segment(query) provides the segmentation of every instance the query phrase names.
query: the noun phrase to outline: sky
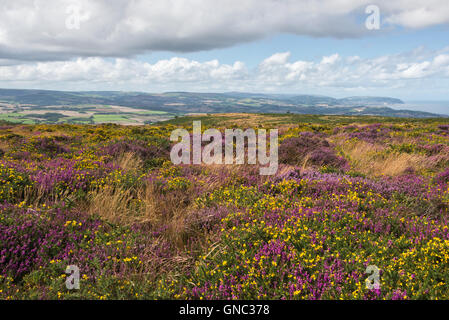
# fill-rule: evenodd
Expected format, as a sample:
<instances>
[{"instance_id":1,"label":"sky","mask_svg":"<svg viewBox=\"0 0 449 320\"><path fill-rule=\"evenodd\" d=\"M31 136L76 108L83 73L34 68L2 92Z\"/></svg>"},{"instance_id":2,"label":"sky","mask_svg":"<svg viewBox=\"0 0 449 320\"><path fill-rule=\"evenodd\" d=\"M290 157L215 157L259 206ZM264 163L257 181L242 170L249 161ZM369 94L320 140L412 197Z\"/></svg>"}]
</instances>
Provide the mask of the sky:
<instances>
[{"instance_id":1,"label":"sky","mask_svg":"<svg viewBox=\"0 0 449 320\"><path fill-rule=\"evenodd\" d=\"M174 91L219 92L233 91L271 93L320 94L339 98L349 96L391 96L407 101L421 100L449 101L449 1L444 0L242 0L24 0L0 0L0 88L46 89L74 91L85 90L106 90L160 92Z\"/></svg>"}]
</instances>

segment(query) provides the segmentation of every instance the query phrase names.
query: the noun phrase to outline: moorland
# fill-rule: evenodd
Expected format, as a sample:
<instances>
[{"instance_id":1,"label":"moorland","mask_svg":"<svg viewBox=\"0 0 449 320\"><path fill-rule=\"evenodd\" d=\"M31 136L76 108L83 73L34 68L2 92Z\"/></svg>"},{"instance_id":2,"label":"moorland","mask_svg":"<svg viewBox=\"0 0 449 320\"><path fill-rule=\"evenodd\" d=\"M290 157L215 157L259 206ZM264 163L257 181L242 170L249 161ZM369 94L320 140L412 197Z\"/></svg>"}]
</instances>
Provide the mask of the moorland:
<instances>
[{"instance_id":1,"label":"moorland","mask_svg":"<svg viewBox=\"0 0 449 320\"><path fill-rule=\"evenodd\" d=\"M113 124L20 124L3 121L0 125L0 298L5 299L449 299L449 120L445 118L414 119L365 116L336 116L284 114L215 114L181 117L154 124L128 126ZM260 176L257 165L173 165L170 160L170 132L177 128L192 129L193 120L201 120L204 128L279 128L279 169L274 176ZM77 265L80 271L80 290L68 290L65 286L67 265ZM372 290L366 288L366 268L374 264L380 271L380 288Z\"/></svg>"}]
</instances>

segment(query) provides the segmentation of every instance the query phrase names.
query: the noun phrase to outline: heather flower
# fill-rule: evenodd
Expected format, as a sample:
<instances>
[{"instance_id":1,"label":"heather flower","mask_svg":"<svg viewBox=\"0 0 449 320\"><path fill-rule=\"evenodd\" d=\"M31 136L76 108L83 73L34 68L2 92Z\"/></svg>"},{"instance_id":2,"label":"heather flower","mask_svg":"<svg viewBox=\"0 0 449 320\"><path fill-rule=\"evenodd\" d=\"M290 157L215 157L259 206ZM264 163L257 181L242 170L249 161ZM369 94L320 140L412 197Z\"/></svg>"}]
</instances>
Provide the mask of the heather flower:
<instances>
[{"instance_id":1,"label":"heather flower","mask_svg":"<svg viewBox=\"0 0 449 320\"><path fill-rule=\"evenodd\" d=\"M436 184L445 185L449 183L449 168L444 171L439 173L438 173L434 179L434 181Z\"/></svg>"},{"instance_id":2,"label":"heather flower","mask_svg":"<svg viewBox=\"0 0 449 320\"><path fill-rule=\"evenodd\" d=\"M336 155L332 147L321 135L308 132L304 132L298 137L288 138L282 141L279 148L279 160L281 163L295 165L301 165L305 162L318 166L331 166L340 169L348 167L345 159Z\"/></svg>"}]
</instances>

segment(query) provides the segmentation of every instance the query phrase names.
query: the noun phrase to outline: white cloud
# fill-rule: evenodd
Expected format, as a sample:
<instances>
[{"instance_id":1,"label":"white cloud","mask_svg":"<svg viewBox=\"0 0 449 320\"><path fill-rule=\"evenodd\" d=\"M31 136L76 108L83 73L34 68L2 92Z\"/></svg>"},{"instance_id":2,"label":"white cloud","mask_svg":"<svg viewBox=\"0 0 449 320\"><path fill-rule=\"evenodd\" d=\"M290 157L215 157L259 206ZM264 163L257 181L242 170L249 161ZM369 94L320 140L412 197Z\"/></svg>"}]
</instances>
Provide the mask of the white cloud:
<instances>
[{"instance_id":1,"label":"white cloud","mask_svg":"<svg viewBox=\"0 0 449 320\"><path fill-rule=\"evenodd\" d=\"M285 64L288 60L290 58L291 54L290 52L285 52L281 53L276 53L262 61L261 66L263 68L269 68L273 66Z\"/></svg>"},{"instance_id":2,"label":"white cloud","mask_svg":"<svg viewBox=\"0 0 449 320\"><path fill-rule=\"evenodd\" d=\"M153 64L130 59L117 58L113 60L95 57L96 58L81 58L71 61L43 62L0 67L0 84L10 81L17 82L34 82L38 84L60 82L69 82L121 83L125 82L129 85L139 83L143 84L160 83L194 83L200 81L227 81L244 77L247 71L243 62L237 61L231 65L221 64L216 60L207 61L202 63L197 61L176 57L166 60L161 60Z\"/></svg>"},{"instance_id":3,"label":"white cloud","mask_svg":"<svg viewBox=\"0 0 449 320\"><path fill-rule=\"evenodd\" d=\"M433 63L435 67L445 66L449 65L449 54L440 54L433 59Z\"/></svg>"},{"instance_id":4,"label":"white cloud","mask_svg":"<svg viewBox=\"0 0 449 320\"><path fill-rule=\"evenodd\" d=\"M339 59L339 55L338 54L334 54L330 56L324 56L322 59L321 64L333 64Z\"/></svg>"},{"instance_id":5,"label":"white cloud","mask_svg":"<svg viewBox=\"0 0 449 320\"><path fill-rule=\"evenodd\" d=\"M428 61L426 61L419 63L415 63L410 66L404 70L400 72L400 77L405 78L421 78L425 76L427 72L433 72L428 67L432 64Z\"/></svg>"},{"instance_id":6,"label":"white cloud","mask_svg":"<svg viewBox=\"0 0 449 320\"><path fill-rule=\"evenodd\" d=\"M410 1L407 6L406 4L403 10L395 10L395 12L386 18L386 21L390 23L400 25L409 28L422 28L436 25L449 23L449 6L447 1L427 0L424 2Z\"/></svg>"},{"instance_id":7,"label":"white cloud","mask_svg":"<svg viewBox=\"0 0 449 320\"><path fill-rule=\"evenodd\" d=\"M311 60L300 60L292 61L290 52L276 53L260 62L256 68L249 68L240 60L230 64L224 64L216 60L202 62L178 57L162 60L152 63L126 58L82 58L66 61L28 63L0 66L0 87L18 87L54 88L74 90L137 90L157 92L175 90L198 91L244 91L261 92L265 91L286 92L303 92L307 93L320 92L328 94L335 92L359 90L383 90L387 89L420 90L426 85L433 88L439 85L447 92L449 69L449 48L433 52L420 49L394 55L381 56L368 59L350 56L346 57L336 54Z\"/></svg>"},{"instance_id":8,"label":"white cloud","mask_svg":"<svg viewBox=\"0 0 449 320\"><path fill-rule=\"evenodd\" d=\"M364 8L373 1L367 0L233 0L220 1L200 0L181 1L169 0L32 0L0 0L0 59L8 59L38 61L65 60L77 57L103 56L108 57L127 57L157 50L185 52L225 47L262 38L277 33L289 33L321 37L357 37L374 34L364 27ZM380 7L383 23L411 28L418 28L449 23L449 2L445 0L428 0L424 2L416 0L378 0L374 3ZM79 21L73 6L79 9ZM75 25L79 22L79 29L66 27Z\"/></svg>"}]
</instances>

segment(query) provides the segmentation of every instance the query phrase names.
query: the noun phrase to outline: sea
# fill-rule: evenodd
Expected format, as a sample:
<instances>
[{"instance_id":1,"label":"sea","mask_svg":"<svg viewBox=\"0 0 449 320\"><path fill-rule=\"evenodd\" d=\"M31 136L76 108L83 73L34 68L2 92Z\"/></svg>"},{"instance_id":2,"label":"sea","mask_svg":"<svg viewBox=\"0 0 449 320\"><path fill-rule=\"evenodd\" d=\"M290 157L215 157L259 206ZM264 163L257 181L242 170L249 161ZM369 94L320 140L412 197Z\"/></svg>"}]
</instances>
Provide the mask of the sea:
<instances>
[{"instance_id":1,"label":"sea","mask_svg":"<svg viewBox=\"0 0 449 320\"><path fill-rule=\"evenodd\" d=\"M404 101L404 104L396 105L390 105L391 108L399 110L401 109L418 111L422 111L439 114L444 115L449 115L449 101Z\"/></svg>"}]
</instances>

